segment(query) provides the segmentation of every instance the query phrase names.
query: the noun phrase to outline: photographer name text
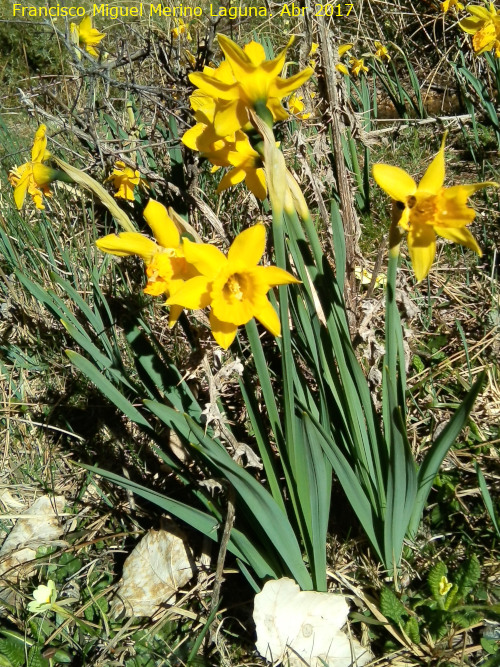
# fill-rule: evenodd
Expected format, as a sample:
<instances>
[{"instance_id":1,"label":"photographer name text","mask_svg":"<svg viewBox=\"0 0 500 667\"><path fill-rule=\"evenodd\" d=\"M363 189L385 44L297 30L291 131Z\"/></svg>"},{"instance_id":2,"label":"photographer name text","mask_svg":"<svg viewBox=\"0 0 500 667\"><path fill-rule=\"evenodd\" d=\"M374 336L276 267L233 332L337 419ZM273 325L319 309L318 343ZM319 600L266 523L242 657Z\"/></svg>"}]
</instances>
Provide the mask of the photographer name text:
<instances>
[{"instance_id":1,"label":"photographer name text","mask_svg":"<svg viewBox=\"0 0 500 667\"><path fill-rule=\"evenodd\" d=\"M76 17L84 17L88 12L93 16L100 16L113 19L148 16L183 18L198 18L204 15L215 17L224 17L234 20L244 17L272 17L267 7L245 6L232 6L226 7L210 4L208 10L197 6L168 6L160 4L140 3L135 6L119 6L107 4L93 4L90 13L84 6L63 6L58 4L50 6L25 6L19 3L13 3L13 17L43 18ZM348 17L354 4L316 3L309 11L313 16ZM283 17L295 17L304 16L308 10L295 3L285 4L274 14Z\"/></svg>"}]
</instances>

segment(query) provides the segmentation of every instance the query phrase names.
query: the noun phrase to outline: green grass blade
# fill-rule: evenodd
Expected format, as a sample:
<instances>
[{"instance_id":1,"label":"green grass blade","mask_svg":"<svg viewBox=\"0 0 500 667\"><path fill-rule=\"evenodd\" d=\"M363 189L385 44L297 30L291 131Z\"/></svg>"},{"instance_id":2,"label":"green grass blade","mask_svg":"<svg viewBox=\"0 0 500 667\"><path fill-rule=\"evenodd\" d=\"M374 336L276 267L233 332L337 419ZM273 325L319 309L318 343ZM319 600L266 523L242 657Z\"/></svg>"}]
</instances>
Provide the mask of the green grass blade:
<instances>
[{"instance_id":1,"label":"green grass blade","mask_svg":"<svg viewBox=\"0 0 500 667\"><path fill-rule=\"evenodd\" d=\"M408 531L411 538L416 535L427 499L435 479L443 460L464 426L476 399L480 392L486 375L483 370L460 406L429 450L418 471L418 490Z\"/></svg>"},{"instance_id":2,"label":"green grass blade","mask_svg":"<svg viewBox=\"0 0 500 667\"><path fill-rule=\"evenodd\" d=\"M95 366L93 363L78 353L71 350L66 350L66 354L73 365L77 367L104 395L109 400L128 418L150 432L152 431L152 427L146 419L125 397Z\"/></svg>"},{"instance_id":3,"label":"green grass blade","mask_svg":"<svg viewBox=\"0 0 500 667\"><path fill-rule=\"evenodd\" d=\"M484 504L492 521L494 528L499 538L500 536L500 528L497 520L493 503L492 499L487 486L486 481L482 472L477 462L476 461L475 467L478 478L479 487L483 498Z\"/></svg>"}]
</instances>

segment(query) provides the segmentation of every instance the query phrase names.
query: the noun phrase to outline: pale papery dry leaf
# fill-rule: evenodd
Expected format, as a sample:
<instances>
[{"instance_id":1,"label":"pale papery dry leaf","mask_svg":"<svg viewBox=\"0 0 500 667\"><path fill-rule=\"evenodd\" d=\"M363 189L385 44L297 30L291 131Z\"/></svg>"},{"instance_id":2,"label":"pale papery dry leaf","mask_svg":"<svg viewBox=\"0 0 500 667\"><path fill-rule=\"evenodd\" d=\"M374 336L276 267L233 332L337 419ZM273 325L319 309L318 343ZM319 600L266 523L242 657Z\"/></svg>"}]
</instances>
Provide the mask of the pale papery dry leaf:
<instances>
[{"instance_id":1,"label":"pale papery dry leaf","mask_svg":"<svg viewBox=\"0 0 500 667\"><path fill-rule=\"evenodd\" d=\"M64 496L41 496L23 513L26 517L21 516L12 530L5 540L0 550L0 600L8 604L14 605L19 597L16 592L9 584L18 584L21 578L33 577L37 569L30 565L22 566L36 557L36 550L43 545L62 544L58 539L64 531L59 521L59 516L62 512L66 501Z\"/></svg>"},{"instance_id":2,"label":"pale papery dry leaf","mask_svg":"<svg viewBox=\"0 0 500 667\"><path fill-rule=\"evenodd\" d=\"M298 585L292 579L284 578L267 582L260 593L256 595L253 617L256 625L257 637L256 648L260 655L276 665L283 662L290 667L318 667L326 665L333 667L349 667L353 665L362 666L372 659L372 654L355 639L348 636L341 628L346 624L349 608L344 596L310 591L301 591Z\"/></svg>"},{"instance_id":3,"label":"pale papery dry leaf","mask_svg":"<svg viewBox=\"0 0 500 667\"><path fill-rule=\"evenodd\" d=\"M116 598L112 602L112 613L116 616L152 616L164 605L174 605L176 598L176 592L188 582L194 574L195 565L184 533L172 522L167 522L168 529L150 530L134 549L125 562Z\"/></svg>"}]
</instances>

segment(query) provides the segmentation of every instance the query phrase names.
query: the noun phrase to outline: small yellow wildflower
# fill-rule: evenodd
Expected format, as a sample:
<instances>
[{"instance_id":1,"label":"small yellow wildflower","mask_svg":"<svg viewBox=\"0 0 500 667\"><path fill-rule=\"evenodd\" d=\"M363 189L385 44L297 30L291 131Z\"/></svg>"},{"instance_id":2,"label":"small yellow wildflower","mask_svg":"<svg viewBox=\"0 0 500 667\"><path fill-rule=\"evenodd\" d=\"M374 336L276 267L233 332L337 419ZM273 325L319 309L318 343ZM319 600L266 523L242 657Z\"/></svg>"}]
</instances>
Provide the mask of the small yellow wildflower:
<instances>
[{"instance_id":1,"label":"small yellow wildflower","mask_svg":"<svg viewBox=\"0 0 500 667\"><path fill-rule=\"evenodd\" d=\"M126 166L124 162L119 160L115 164L114 169L110 177L105 180L113 180L113 186L117 191L114 196L117 198L121 198L130 201L134 201L134 188L139 184L141 180L139 171Z\"/></svg>"},{"instance_id":2,"label":"small yellow wildflower","mask_svg":"<svg viewBox=\"0 0 500 667\"><path fill-rule=\"evenodd\" d=\"M304 112L305 106L303 101L304 97L303 95L297 95L293 94L288 101L288 108L291 113L298 118L302 120L306 120L311 117L312 113L310 112ZM311 93L311 97L315 97L314 93Z\"/></svg>"},{"instance_id":3,"label":"small yellow wildflower","mask_svg":"<svg viewBox=\"0 0 500 667\"><path fill-rule=\"evenodd\" d=\"M269 266L257 266L265 250L265 229L263 225L258 224L238 234L230 248L227 257L213 245L205 244L197 244L184 239L184 252L187 261L196 267L201 275L186 282L183 288L169 298L166 304L193 309L198 309L210 306L210 323L213 336L219 345L225 349L229 347L235 338L238 326L246 324L254 317L275 336L280 336L280 323L278 315L266 296L268 291L274 286L301 282L281 268Z\"/></svg>"},{"instance_id":4,"label":"small yellow wildflower","mask_svg":"<svg viewBox=\"0 0 500 667\"><path fill-rule=\"evenodd\" d=\"M177 21L177 26L171 30L172 37L175 39L180 39L181 36L185 36L187 41L192 41L192 38L189 32L189 26L180 17Z\"/></svg>"},{"instance_id":5,"label":"small yellow wildflower","mask_svg":"<svg viewBox=\"0 0 500 667\"><path fill-rule=\"evenodd\" d=\"M444 0L441 4L441 8L444 14L448 12L450 8L454 10L455 11L460 11L464 9L464 5L458 0Z\"/></svg>"},{"instance_id":6,"label":"small yellow wildflower","mask_svg":"<svg viewBox=\"0 0 500 667\"><path fill-rule=\"evenodd\" d=\"M449 591L452 587L452 583L449 582L446 576L444 576L440 579L439 586L439 593L441 596L445 596Z\"/></svg>"},{"instance_id":7,"label":"small yellow wildflower","mask_svg":"<svg viewBox=\"0 0 500 667\"><path fill-rule=\"evenodd\" d=\"M388 51L387 47L383 45L380 41L374 41L374 44L376 48L376 50L374 54L375 57L380 59L381 60L385 60L390 63L391 58L388 52Z\"/></svg>"},{"instance_id":8,"label":"small yellow wildflower","mask_svg":"<svg viewBox=\"0 0 500 667\"><path fill-rule=\"evenodd\" d=\"M111 234L96 241L97 247L103 252L123 257L136 255L142 258L146 265L146 274L148 278L148 282L144 292L154 296L173 294L184 285L184 281L198 275L198 271L186 262L177 227L168 214L164 206L158 202L150 200L144 210L143 214L154 235L156 242L150 239L144 235L136 232L124 232L117 234ZM169 325L173 327L182 311L182 307L174 306L169 311Z\"/></svg>"},{"instance_id":9,"label":"small yellow wildflower","mask_svg":"<svg viewBox=\"0 0 500 667\"><path fill-rule=\"evenodd\" d=\"M474 250L480 257L482 253L473 235L465 228L475 219L475 211L467 206L467 199L477 191L489 186L499 187L498 183L490 182L476 183L444 187L445 171L444 151L446 135L445 133L440 150L429 166L418 186L410 175L400 168L384 164L374 164L373 175L377 183L398 205L401 210L400 226L408 232L408 247L413 268L417 281L423 280L428 274L434 259L436 250L436 235Z\"/></svg>"},{"instance_id":10,"label":"small yellow wildflower","mask_svg":"<svg viewBox=\"0 0 500 667\"><path fill-rule=\"evenodd\" d=\"M349 61L351 68L351 73L356 76L359 76L361 72L368 72L368 67L366 67L364 63L364 59L359 59L352 56Z\"/></svg>"},{"instance_id":11,"label":"small yellow wildflower","mask_svg":"<svg viewBox=\"0 0 500 667\"><path fill-rule=\"evenodd\" d=\"M292 43L293 38L275 59L267 61L263 46L253 40L242 49L229 38L223 35L218 35L219 43L230 67L231 77L225 71L225 80L221 80L219 67L219 76L208 68L202 72L196 72L189 75L190 81L205 94L213 98L217 104L213 121L216 135L224 138L249 124L248 109L253 109L264 104L271 113L274 120L285 120L289 116L280 101L291 94L307 81L314 70L309 67L287 79L279 76L285 64L287 50Z\"/></svg>"},{"instance_id":12,"label":"small yellow wildflower","mask_svg":"<svg viewBox=\"0 0 500 667\"><path fill-rule=\"evenodd\" d=\"M471 5L467 5L467 11L472 15L459 22L460 27L466 32L473 35L472 42L475 53L479 55L487 51L495 50L495 56L500 58L500 16L491 2L488 10L485 6Z\"/></svg>"},{"instance_id":13,"label":"small yellow wildflower","mask_svg":"<svg viewBox=\"0 0 500 667\"><path fill-rule=\"evenodd\" d=\"M370 271L360 266L356 266L354 270L355 278L362 283L360 285L368 285L371 283L373 275ZM387 280L386 275L382 273L377 275L374 284L375 288L386 285Z\"/></svg>"},{"instance_id":14,"label":"small yellow wildflower","mask_svg":"<svg viewBox=\"0 0 500 667\"><path fill-rule=\"evenodd\" d=\"M80 24L70 23L70 29L71 37L74 44L87 51L92 56L97 58L99 54L95 48L106 35L105 33L101 33L96 29L92 27L92 19L90 15L86 15L82 20ZM77 56L81 59L81 53L77 50Z\"/></svg>"},{"instance_id":15,"label":"small yellow wildflower","mask_svg":"<svg viewBox=\"0 0 500 667\"><path fill-rule=\"evenodd\" d=\"M57 598L57 592L54 580L48 580L46 585L40 585L34 590L33 595L34 600L27 604L27 609L33 613L38 613L52 608Z\"/></svg>"}]
</instances>

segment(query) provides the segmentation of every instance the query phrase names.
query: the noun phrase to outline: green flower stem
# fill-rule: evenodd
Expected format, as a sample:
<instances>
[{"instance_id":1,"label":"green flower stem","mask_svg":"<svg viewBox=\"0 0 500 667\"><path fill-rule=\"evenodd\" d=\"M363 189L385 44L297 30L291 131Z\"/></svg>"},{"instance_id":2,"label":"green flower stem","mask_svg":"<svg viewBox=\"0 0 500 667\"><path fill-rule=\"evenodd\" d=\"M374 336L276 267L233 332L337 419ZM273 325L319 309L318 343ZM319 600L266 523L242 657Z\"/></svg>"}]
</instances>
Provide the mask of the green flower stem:
<instances>
[{"instance_id":1,"label":"green flower stem","mask_svg":"<svg viewBox=\"0 0 500 667\"><path fill-rule=\"evenodd\" d=\"M271 130L273 130L273 119L272 114L266 105L266 101L260 101L254 104L254 110L258 116L262 119Z\"/></svg>"}]
</instances>

